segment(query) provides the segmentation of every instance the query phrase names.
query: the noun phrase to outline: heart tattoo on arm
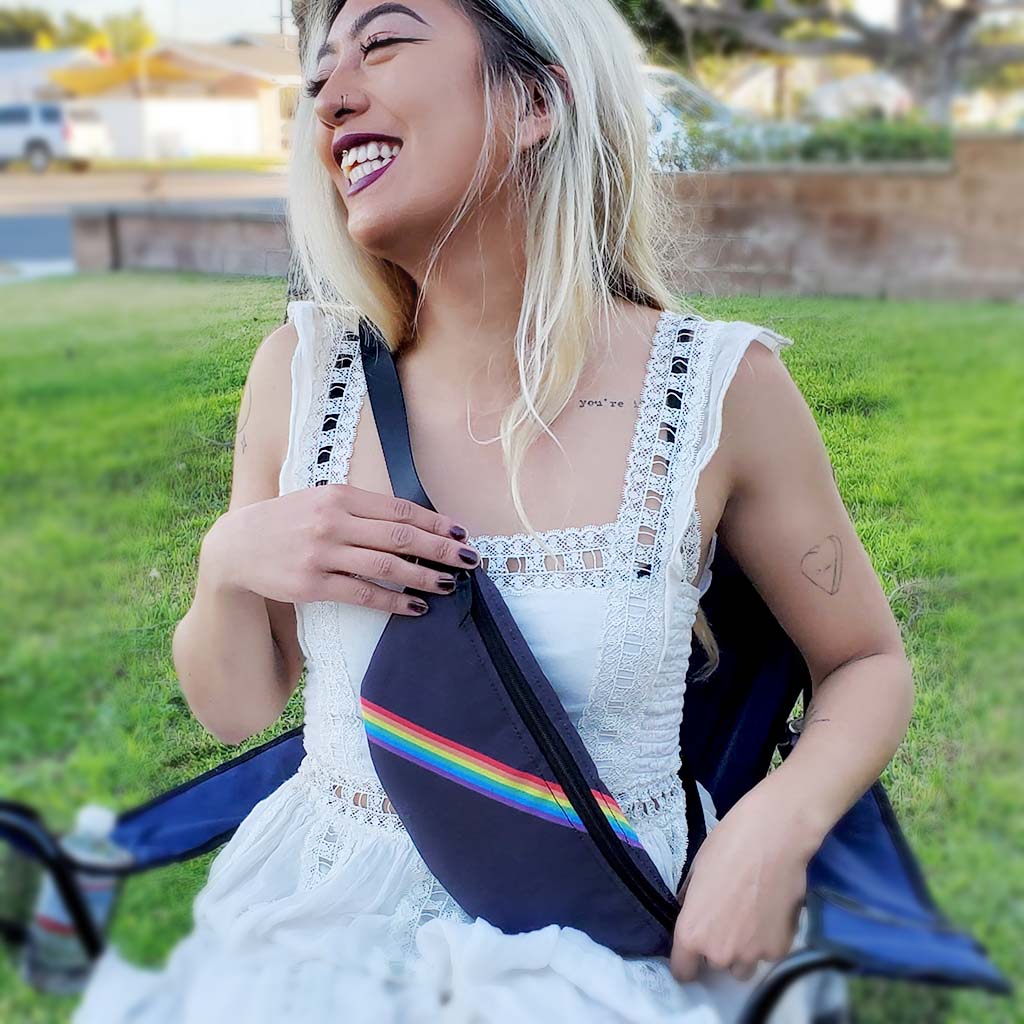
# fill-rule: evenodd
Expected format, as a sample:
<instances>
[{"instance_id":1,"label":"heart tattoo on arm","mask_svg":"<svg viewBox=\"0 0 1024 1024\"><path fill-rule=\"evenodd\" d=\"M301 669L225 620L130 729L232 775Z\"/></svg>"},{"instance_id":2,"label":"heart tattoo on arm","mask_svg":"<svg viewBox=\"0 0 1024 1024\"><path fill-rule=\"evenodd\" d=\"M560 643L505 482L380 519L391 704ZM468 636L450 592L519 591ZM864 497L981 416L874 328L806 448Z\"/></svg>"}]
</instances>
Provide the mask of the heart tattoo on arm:
<instances>
[{"instance_id":1,"label":"heart tattoo on arm","mask_svg":"<svg viewBox=\"0 0 1024 1024\"><path fill-rule=\"evenodd\" d=\"M824 541L810 549L801 559L801 573L815 585L830 595L836 594L840 586L842 570L842 548L839 538L835 535L828 535Z\"/></svg>"}]
</instances>

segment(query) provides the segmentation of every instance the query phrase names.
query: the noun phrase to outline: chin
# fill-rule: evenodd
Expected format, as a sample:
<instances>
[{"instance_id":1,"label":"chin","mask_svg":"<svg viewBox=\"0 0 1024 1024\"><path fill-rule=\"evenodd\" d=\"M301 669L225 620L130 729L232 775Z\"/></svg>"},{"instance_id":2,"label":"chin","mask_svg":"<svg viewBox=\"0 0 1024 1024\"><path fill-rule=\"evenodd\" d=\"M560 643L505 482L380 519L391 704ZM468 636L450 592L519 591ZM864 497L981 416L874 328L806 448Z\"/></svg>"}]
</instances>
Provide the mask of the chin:
<instances>
[{"instance_id":1,"label":"chin","mask_svg":"<svg viewBox=\"0 0 1024 1024\"><path fill-rule=\"evenodd\" d=\"M401 250L407 250L409 237L401 219L392 209L384 213L367 210L356 212L350 211L347 223L348 232L353 242L368 253L378 258L394 260Z\"/></svg>"}]
</instances>

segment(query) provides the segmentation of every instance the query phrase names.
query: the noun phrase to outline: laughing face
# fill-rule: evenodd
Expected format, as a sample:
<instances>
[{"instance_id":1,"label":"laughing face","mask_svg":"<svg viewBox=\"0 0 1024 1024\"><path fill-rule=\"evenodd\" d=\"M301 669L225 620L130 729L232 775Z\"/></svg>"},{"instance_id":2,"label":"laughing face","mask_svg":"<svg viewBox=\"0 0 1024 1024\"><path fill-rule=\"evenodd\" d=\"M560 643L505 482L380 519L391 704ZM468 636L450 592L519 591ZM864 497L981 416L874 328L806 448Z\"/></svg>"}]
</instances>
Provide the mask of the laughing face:
<instances>
[{"instance_id":1,"label":"laughing face","mask_svg":"<svg viewBox=\"0 0 1024 1024\"><path fill-rule=\"evenodd\" d=\"M471 181L485 140L485 111L480 69L481 43L473 23L448 0L411 0L407 3L348 0L337 15L321 48L316 71L307 87L315 96L317 154L331 176L346 211L348 231L355 242L374 255L405 265L424 255L458 205Z\"/></svg>"}]
</instances>

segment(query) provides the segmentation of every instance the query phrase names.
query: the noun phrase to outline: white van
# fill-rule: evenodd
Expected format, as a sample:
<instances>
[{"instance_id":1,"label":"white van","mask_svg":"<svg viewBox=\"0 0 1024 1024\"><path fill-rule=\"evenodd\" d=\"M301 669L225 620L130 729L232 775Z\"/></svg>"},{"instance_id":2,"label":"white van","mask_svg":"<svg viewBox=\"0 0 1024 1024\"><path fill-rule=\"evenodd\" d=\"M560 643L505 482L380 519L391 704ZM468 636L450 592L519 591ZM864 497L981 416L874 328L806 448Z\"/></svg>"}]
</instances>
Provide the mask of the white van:
<instances>
[{"instance_id":1,"label":"white van","mask_svg":"<svg viewBox=\"0 0 1024 1024\"><path fill-rule=\"evenodd\" d=\"M0 104L0 166L18 160L26 160L33 171L40 173L46 170L53 160L69 161L75 169L87 168L93 159L112 156L112 143L109 129L96 110L88 106L39 101Z\"/></svg>"}]
</instances>

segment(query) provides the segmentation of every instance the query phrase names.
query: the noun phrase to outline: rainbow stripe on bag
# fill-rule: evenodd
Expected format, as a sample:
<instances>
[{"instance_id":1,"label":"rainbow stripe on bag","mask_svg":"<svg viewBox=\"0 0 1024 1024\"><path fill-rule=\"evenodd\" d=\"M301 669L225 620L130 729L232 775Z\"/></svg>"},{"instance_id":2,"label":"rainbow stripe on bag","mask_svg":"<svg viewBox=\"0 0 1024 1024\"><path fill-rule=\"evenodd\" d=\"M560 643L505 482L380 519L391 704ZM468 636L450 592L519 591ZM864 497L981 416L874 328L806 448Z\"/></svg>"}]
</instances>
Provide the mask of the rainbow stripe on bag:
<instances>
[{"instance_id":1,"label":"rainbow stripe on bag","mask_svg":"<svg viewBox=\"0 0 1024 1024\"><path fill-rule=\"evenodd\" d=\"M557 783L520 770L424 728L362 697L361 708L368 739L372 743L449 780L516 809L551 822L586 832L586 828L563 790ZM643 849L639 838L613 797L597 790L591 790L593 795L616 833L628 844Z\"/></svg>"}]
</instances>

